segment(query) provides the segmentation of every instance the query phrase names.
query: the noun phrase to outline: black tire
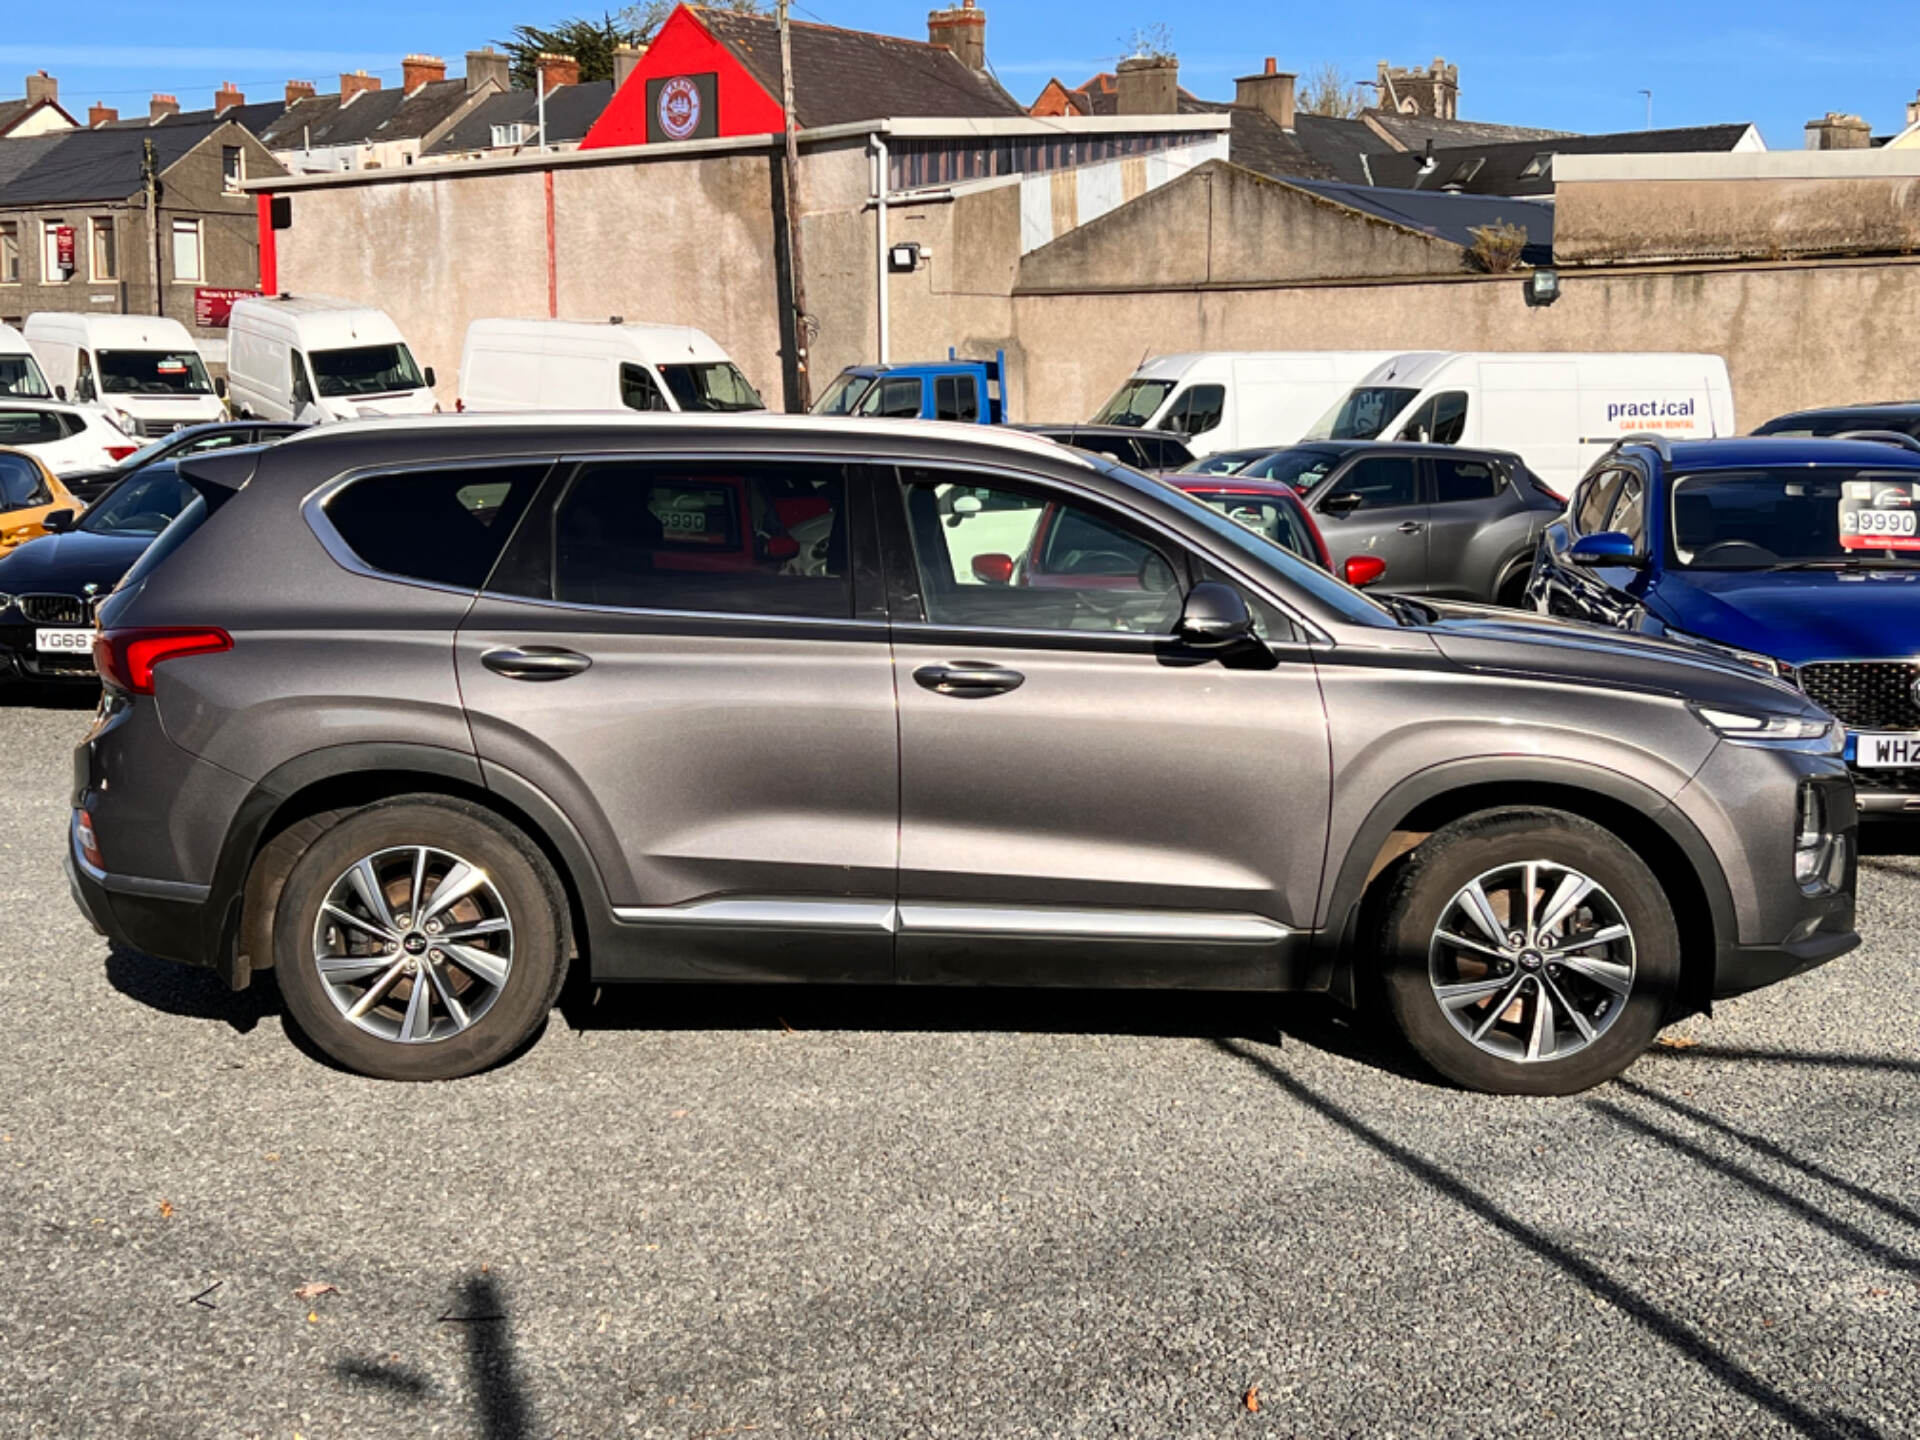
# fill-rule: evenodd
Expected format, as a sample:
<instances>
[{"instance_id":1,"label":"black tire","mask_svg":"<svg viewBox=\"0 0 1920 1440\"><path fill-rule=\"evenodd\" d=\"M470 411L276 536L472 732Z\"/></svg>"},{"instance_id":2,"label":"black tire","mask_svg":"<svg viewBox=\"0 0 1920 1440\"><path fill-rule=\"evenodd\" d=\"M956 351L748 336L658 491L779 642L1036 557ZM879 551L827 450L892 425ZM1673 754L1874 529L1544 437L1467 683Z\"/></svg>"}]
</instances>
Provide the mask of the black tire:
<instances>
[{"instance_id":1,"label":"black tire","mask_svg":"<svg viewBox=\"0 0 1920 1440\"><path fill-rule=\"evenodd\" d=\"M1495 589L1492 603L1498 606L1522 610L1528 608L1528 589L1531 576L1531 561L1515 564L1502 576Z\"/></svg>"},{"instance_id":2,"label":"black tire","mask_svg":"<svg viewBox=\"0 0 1920 1440\"><path fill-rule=\"evenodd\" d=\"M1409 1045L1442 1076L1466 1088L1501 1094L1564 1095L1577 1093L1621 1074L1651 1045L1679 988L1682 960L1678 931L1668 898L1646 863L1613 833L1579 815L1529 806L1486 811L1455 822L1430 835L1389 874L1379 933L1380 978L1388 1006ZM1458 1028L1438 999L1429 966L1436 930L1455 900L1474 881L1504 867L1537 860L1568 867L1597 882L1631 931L1632 967L1631 990L1593 1040L1561 1057L1530 1060L1491 1053ZM1497 1008L1507 1015L1528 1014L1521 999L1506 1007L1492 998L1473 1014L1472 1024ZM1502 973L1523 978L1517 965Z\"/></svg>"},{"instance_id":3,"label":"black tire","mask_svg":"<svg viewBox=\"0 0 1920 1440\"><path fill-rule=\"evenodd\" d=\"M292 1019L323 1052L351 1070L377 1078L418 1081L450 1079L472 1074L499 1062L521 1046L549 1014L566 976L560 888L541 852L515 828L481 807L446 797L413 794L346 813L311 842L289 870L274 913L273 943L278 985ZM321 906L337 880L360 859L385 850L423 845L455 854L482 869L512 919L511 963L490 1004L464 1031L412 1044L370 1033L345 1015L316 968L312 949Z\"/></svg>"}]
</instances>

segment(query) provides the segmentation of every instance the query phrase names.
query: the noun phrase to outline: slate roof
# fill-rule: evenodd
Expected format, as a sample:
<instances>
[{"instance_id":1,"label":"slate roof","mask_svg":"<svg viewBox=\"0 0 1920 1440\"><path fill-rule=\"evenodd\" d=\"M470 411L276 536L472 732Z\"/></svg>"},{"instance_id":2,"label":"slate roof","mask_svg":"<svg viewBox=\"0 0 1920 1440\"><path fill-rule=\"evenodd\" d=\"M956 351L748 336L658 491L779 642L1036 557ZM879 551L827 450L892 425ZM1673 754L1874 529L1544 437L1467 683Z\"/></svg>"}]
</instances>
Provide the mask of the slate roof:
<instances>
[{"instance_id":1,"label":"slate roof","mask_svg":"<svg viewBox=\"0 0 1920 1440\"><path fill-rule=\"evenodd\" d=\"M1112 116L1118 114L1117 76L1112 72L1100 72L1074 88L1063 87L1075 114ZM1178 114L1220 113L1230 107L1222 103L1202 100L1183 88L1178 88L1176 103Z\"/></svg>"},{"instance_id":2,"label":"slate roof","mask_svg":"<svg viewBox=\"0 0 1920 1440\"><path fill-rule=\"evenodd\" d=\"M534 90L516 89L487 97L435 142L424 153L436 156L491 149L493 126L522 123L532 128L537 125L538 97ZM547 138L550 144L578 143L609 104L615 89L611 80L568 85L548 92L546 99Z\"/></svg>"},{"instance_id":3,"label":"slate roof","mask_svg":"<svg viewBox=\"0 0 1920 1440\"><path fill-rule=\"evenodd\" d=\"M290 106L259 137L272 150L290 150L364 144L423 138L457 112L470 96L464 78L425 83L410 94L397 88L358 92L345 105L338 94L301 99Z\"/></svg>"},{"instance_id":4,"label":"slate roof","mask_svg":"<svg viewBox=\"0 0 1920 1440\"><path fill-rule=\"evenodd\" d=\"M920 41L793 20L791 38L795 122L808 128L886 117L930 116L967 118L1024 117L1028 112L989 75L969 69L946 48ZM773 17L697 8L695 17L747 69L777 103L781 96L779 30Z\"/></svg>"},{"instance_id":5,"label":"slate roof","mask_svg":"<svg viewBox=\"0 0 1920 1440\"><path fill-rule=\"evenodd\" d=\"M1428 139L1438 148L1463 146L1483 143L1494 144L1510 140L1560 138L1572 132L1494 123L1448 119L1384 110L1369 110L1368 116L1388 131L1408 149L1424 151ZM1393 151L1390 144L1382 143L1374 147L1381 151Z\"/></svg>"},{"instance_id":6,"label":"slate roof","mask_svg":"<svg viewBox=\"0 0 1920 1440\"><path fill-rule=\"evenodd\" d=\"M120 119L100 129L145 129L179 125L205 125L231 119L258 137L288 109L283 99L234 106L219 115L211 108L178 112L155 119L136 115Z\"/></svg>"},{"instance_id":7,"label":"slate roof","mask_svg":"<svg viewBox=\"0 0 1920 1440\"><path fill-rule=\"evenodd\" d=\"M115 128L81 129L52 135L0 141L0 208L125 200L141 190L144 144L151 139L160 168L164 171L222 127L222 123L157 127L150 130Z\"/></svg>"},{"instance_id":8,"label":"slate roof","mask_svg":"<svg viewBox=\"0 0 1920 1440\"><path fill-rule=\"evenodd\" d=\"M1552 242L1555 211L1552 202L1542 199L1521 199L1384 188L1366 185L1296 179L1288 182L1333 201L1469 248L1474 242L1472 229L1505 221L1519 226L1527 232L1527 245L1521 257L1525 264L1537 266L1552 264Z\"/></svg>"},{"instance_id":9,"label":"slate roof","mask_svg":"<svg viewBox=\"0 0 1920 1440\"><path fill-rule=\"evenodd\" d=\"M1551 195L1555 186L1550 163L1530 174L1525 173L1539 157L1568 153L1670 153L1731 151L1752 127L1744 123L1573 136L1434 149L1429 168L1424 151L1381 155L1370 160L1375 183L1398 188L1436 191L1452 187L1469 194L1510 196Z\"/></svg>"}]
</instances>

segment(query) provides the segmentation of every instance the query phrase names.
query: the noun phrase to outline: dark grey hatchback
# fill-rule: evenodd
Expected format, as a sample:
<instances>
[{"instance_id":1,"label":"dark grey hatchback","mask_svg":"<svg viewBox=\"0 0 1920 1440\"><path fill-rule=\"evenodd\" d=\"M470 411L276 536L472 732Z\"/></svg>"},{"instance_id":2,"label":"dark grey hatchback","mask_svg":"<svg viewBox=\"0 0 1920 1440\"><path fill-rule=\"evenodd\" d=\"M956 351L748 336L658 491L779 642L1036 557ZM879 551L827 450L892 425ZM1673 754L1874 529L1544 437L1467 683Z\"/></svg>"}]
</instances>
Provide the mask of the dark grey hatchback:
<instances>
[{"instance_id":1,"label":"dark grey hatchback","mask_svg":"<svg viewBox=\"0 0 1920 1440\"><path fill-rule=\"evenodd\" d=\"M68 865L78 903L106 935L155 956L213 967L237 988L271 966L291 1016L328 1054L364 1073L416 1080L464 1075L504 1058L536 1031L575 962L595 981L787 981L1309 989L1384 1001L1418 1052L1456 1083L1503 1092L1569 1093L1619 1073L1673 1014L1804 971L1853 947L1855 806L1832 721L1793 689L1694 649L1531 618L1367 598L1183 494L1098 458L983 427L793 418L507 416L337 424L265 449L183 462L198 496L102 607L97 653L107 695L77 755Z\"/></svg>"}]
</instances>

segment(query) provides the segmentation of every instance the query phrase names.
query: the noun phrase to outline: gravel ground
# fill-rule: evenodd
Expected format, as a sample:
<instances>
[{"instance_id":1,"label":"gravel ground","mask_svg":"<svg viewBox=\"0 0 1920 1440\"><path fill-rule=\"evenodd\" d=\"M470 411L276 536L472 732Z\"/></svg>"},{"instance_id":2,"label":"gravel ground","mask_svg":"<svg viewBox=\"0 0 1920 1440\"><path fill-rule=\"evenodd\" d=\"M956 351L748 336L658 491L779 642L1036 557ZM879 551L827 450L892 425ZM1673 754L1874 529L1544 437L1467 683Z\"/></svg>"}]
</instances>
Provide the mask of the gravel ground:
<instances>
[{"instance_id":1,"label":"gravel ground","mask_svg":"<svg viewBox=\"0 0 1920 1440\"><path fill-rule=\"evenodd\" d=\"M1317 1003L1213 997L952 994L770 990L623 992L571 1006L516 1063L464 1083L407 1089L337 1072L292 1037L270 982L235 997L206 975L110 950L73 911L59 870L69 756L85 712L17 705L0 713L11 783L0 797L6 964L0 968L0 1432L8 1436L533 1436L1642 1435L1920 1435L1920 989L1914 977L1920 846L1882 837L1863 871L1863 949L1829 967L1676 1028L1625 1080L1573 1101L1492 1100L1443 1089Z\"/></svg>"}]
</instances>

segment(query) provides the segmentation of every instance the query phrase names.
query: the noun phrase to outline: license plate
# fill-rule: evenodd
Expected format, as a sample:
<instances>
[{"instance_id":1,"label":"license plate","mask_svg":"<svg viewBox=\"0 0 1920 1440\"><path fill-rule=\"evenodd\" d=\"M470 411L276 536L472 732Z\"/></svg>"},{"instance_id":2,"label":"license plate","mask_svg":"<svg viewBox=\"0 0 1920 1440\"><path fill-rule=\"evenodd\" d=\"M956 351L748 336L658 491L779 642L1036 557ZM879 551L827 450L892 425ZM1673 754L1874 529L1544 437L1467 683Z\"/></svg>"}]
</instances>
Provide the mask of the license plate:
<instances>
[{"instance_id":1,"label":"license plate","mask_svg":"<svg viewBox=\"0 0 1920 1440\"><path fill-rule=\"evenodd\" d=\"M1856 764L1863 768L1920 768L1920 734L1859 734L1855 736Z\"/></svg>"},{"instance_id":2,"label":"license plate","mask_svg":"<svg viewBox=\"0 0 1920 1440\"><path fill-rule=\"evenodd\" d=\"M93 631L84 629L63 629L41 628L36 631L35 643L38 651L46 653L90 653L92 648Z\"/></svg>"}]
</instances>

